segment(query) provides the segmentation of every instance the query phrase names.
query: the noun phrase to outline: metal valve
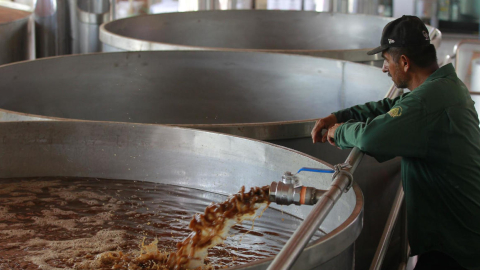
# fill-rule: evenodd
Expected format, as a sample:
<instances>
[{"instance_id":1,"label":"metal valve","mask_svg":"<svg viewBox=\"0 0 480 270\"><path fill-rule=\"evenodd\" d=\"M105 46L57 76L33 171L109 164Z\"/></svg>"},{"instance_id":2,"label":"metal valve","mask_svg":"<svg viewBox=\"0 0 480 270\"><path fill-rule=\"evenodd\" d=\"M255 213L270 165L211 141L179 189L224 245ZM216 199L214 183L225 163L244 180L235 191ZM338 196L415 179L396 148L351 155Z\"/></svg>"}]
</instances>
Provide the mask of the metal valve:
<instances>
[{"instance_id":1,"label":"metal valve","mask_svg":"<svg viewBox=\"0 0 480 270\"><path fill-rule=\"evenodd\" d=\"M299 186L300 184L300 182L297 176L288 171L287 172L286 171L282 177L282 182L285 184L293 184L295 186Z\"/></svg>"},{"instance_id":2,"label":"metal valve","mask_svg":"<svg viewBox=\"0 0 480 270\"><path fill-rule=\"evenodd\" d=\"M280 205L288 205L292 204L299 205L314 205L326 191L310 187L301 186L298 178L290 172L286 172L282 177L282 181L278 182L272 182L270 187L269 196L270 201L276 203Z\"/></svg>"}]
</instances>

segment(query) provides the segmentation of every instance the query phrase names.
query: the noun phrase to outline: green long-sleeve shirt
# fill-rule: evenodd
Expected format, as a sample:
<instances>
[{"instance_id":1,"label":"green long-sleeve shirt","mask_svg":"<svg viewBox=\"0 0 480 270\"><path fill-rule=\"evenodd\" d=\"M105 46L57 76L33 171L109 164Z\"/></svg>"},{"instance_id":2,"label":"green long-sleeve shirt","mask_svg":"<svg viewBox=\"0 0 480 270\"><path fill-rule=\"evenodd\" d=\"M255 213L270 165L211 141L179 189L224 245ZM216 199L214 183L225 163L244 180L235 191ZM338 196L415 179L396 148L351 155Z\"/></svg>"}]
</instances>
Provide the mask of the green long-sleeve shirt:
<instances>
[{"instance_id":1,"label":"green long-sleeve shirt","mask_svg":"<svg viewBox=\"0 0 480 270\"><path fill-rule=\"evenodd\" d=\"M412 91L392 100L388 99L356 106L334 113L339 123L346 122L335 131L335 142L341 149L356 147L374 157L381 162L397 156L402 156L402 181L406 199L409 240L413 255L435 250L448 254L464 267L470 269L480 269L480 132L478 116L466 87L457 77L451 64L437 70L421 85Z\"/></svg>"}]
</instances>

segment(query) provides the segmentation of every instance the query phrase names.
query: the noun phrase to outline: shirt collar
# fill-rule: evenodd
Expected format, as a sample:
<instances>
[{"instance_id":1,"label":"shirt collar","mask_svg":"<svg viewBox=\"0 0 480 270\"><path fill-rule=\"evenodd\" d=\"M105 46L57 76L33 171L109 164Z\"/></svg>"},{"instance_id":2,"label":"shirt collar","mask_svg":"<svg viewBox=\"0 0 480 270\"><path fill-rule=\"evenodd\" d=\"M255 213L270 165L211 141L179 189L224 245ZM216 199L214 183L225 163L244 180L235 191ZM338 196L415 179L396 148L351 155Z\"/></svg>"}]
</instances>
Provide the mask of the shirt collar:
<instances>
[{"instance_id":1,"label":"shirt collar","mask_svg":"<svg viewBox=\"0 0 480 270\"><path fill-rule=\"evenodd\" d=\"M427 82L440 78L443 78L453 74L455 74L455 70L452 64L450 63L448 64L443 66L438 69L428 77L424 83Z\"/></svg>"}]
</instances>

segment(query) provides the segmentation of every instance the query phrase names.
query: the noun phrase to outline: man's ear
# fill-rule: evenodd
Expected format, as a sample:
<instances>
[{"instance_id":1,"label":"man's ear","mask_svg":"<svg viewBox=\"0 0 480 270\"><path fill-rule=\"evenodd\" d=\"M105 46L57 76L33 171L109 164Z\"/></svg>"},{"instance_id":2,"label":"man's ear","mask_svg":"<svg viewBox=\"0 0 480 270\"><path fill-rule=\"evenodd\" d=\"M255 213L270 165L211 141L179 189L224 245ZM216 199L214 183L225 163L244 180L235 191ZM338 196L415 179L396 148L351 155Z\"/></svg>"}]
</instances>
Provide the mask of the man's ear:
<instances>
[{"instance_id":1,"label":"man's ear","mask_svg":"<svg viewBox=\"0 0 480 270\"><path fill-rule=\"evenodd\" d=\"M401 55L400 59L399 60L400 63L399 63L404 72L406 72L411 69L410 60L409 58L404 55Z\"/></svg>"}]
</instances>

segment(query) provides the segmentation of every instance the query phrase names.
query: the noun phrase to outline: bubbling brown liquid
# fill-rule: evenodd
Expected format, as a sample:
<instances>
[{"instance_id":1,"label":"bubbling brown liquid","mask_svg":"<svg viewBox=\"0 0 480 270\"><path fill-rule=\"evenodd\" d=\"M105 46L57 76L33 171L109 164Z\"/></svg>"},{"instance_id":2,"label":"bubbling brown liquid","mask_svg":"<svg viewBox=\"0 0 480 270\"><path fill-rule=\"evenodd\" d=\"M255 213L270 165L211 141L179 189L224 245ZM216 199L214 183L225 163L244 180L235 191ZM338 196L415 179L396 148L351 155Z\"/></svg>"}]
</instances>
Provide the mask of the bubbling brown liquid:
<instances>
[{"instance_id":1,"label":"bubbling brown liquid","mask_svg":"<svg viewBox=\"0 0 480 270\"><path fill-rule=\"evenodd\" d=\"M40 178L36 179L0 179L0 269L167 269L169 254L176 251L176 245L186 239L191 232L187 227L191 218L195 213L202 212L209 203L225 201L226 196L198 190L175 186L148 182L78 178ZM225 268L246 263L275 255L302 221L298 218L270 208L264 212L262 219L255 220L255 228L251 231L252 223L247 221L240 225L234 225L229 233L233 235L227 238L223 244L209 249L204 268L215 269ZM128 267L119 265L115 268L111 268L120 258L130 263ZM176 256L176 262L183 261L187 256ZM315 238L323 236L319 231ZM216 207L210 207L212 212Z\"/></svg>"}]
</instances>

